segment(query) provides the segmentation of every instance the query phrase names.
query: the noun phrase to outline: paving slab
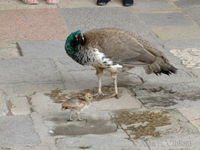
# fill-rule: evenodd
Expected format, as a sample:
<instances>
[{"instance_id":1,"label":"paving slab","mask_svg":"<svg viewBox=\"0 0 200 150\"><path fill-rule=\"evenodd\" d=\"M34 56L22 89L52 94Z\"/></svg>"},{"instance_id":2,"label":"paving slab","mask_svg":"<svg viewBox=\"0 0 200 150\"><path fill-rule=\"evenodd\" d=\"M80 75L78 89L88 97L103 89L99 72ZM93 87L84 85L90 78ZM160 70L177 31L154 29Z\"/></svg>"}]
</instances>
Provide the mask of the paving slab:
<instances>
[{"instance_id":1,"label":"paving slab","mask_svg":"<svg viewBox=\"0 0 200 150\"><path fill-rule=\"evenodd\" d=\"M20 96L28 96L32 95L37 92L49 90L58 89L65 89L65 88L64 84L58 83L50 83L52 84L46 83L24 83L20 84L16 84L11 86L10 89L12 89L14 93L19 95Z\"/></svg>"},{"instance_id":2,"label":"paving slab","mask_svg":"<svg viewBox=\"0 0 200 150\"><path fill-rule=\"evenodd\" d=\"M3 60L5 61L0 60L1 66L0 70L1 76L0 83L3 84L29 83L61 83L62 81L62 77L60 73L56 68L55 64L54 64L53 60L49 59L11 59L9 60Z\"/></svg>"},{"instance_id":3,"label":"paving slab","mask_svg":"<svg viewBox=\"0 0 200 150\"><path fill-rule=\"evenodd\" d=\"M62 57L66 55L67 56L66 52L65 51L64 44L65 46L65 41L19 41L18 44L21 50L21 52L23 56L23 58L55 58ZM65 35L66 37L68 36L66 35Z\"/></svg>"},{"instance_id":4,"label":"paving slab","mask_svg":"<svg viewBox=\"0 0 200 150\"><path fill-rule=\"evenodd\" d=\"M192 20L191 20L183 14L178 12L174 12L170 13L139 13L137 14L141 20L142 20L149 25L154 26L180 26L184 24L186 26L192 25L194 24Z\"/></svg>"},{"instance_id":5,"label":"paving slab","mask_svg":"<svg viewBox=\"0 0 200 150\"><path fill-rule=\"evenodd\" d=\"M81 65L76 62L70 57L66 54L65 55L67 56L60 58L59 59L59 60L65 68L66 70L73 71L78 71L89 70L93 70L94 74L95 73L95 69L91 66L88 66L84 65L86 66Z\"/></svg>"},{"instance_id":6,"label":"paving slab","mask_svg":"<svg viewBox=\"0 0 200 150\"><path fill-rule=\"evenodd\" d=\"M199 131L200 133L200 115L199 110L200 112L199 107L195 106L193 107L187 107L179 108L178 110L192 123Z\"/></svg>"},{"instance_id":7,"label":"paving slab","mask_svg":"<svg viewBox=\"0 0 200 150\"><path fill-rule=\"evenodd\" d=\"M0 150L50 150L50 147L48 146L36 146L30 147L26 146L28 147L24 146L20 146L16 147L18 146L14 147L6 146L8 147L3 147L1 148L0 146Z\"/></svg>"},{"instance_id":8,"label":"paving slab","mask_svg":"<svg viewBox=\"0 0 200 150\"><path fill-rule=\"evenodd\" d=\"M49 131L48 126L45 125L47 124L44 124L43 116L37 113L38 112L33 112L32 114L31 112L31 116L30 114L32 120L34 124L34 128L36 132L37 132L39 136L41 141L39 145L38 143L38 147L42 146L46 146L44 147L48 146L50 150L57 150L57 148L55 144L55 140L53 136L52 136L47 132Z\"/></svg>"},{"instance_id":9,"label":"paving slab","mask_svg":"<svg viewBox=\"0 0 200 150\"><path fill-rule=\"evenodd\" d=\"M18 46L16 43L10 43L4 42L0 42L0 60L3 59L9 59L18 58L22 55L20 55L17 45Z\"/></svg>"},{"instance_id":10,"label":"paving slab","mask_svg":"<svg viewBox=\"0 0 200 150\"><path fill-rule=\"evenodd\" d=\"M92 104L90 109L88 110L91 111L106 111L104 110L110 111L114 111L124 109L137 109L142 107L141 103L134 97L133 97L128 93L126 89L123 89L122 97L118 98L120 99L112 98L106 100L98 101L94 101ZM120 89L122 89L121 87Z\"/></svg>"},{"instance_id":11,"label":"paving slab","mask_svg":"<svg viewBox=\"0 0 200 150\"><path fill-rule=\"evenodd\" d=\"M199 24L200 24L200 3L199 1L199 5L195 5L192 7L187 8L183 9L193 20Z\"/></svg>"},{"instance_id":12,"label":"paving slab","mask_svg":"<svg viewBox=\"0 0 200 150\"><path fill-rule=\"evenodd\" d=\"M126 29L134 32L141 35L149 34L149 31L144 29L144 25L140 22L135 13L131 8L127 8L103 7L94 7L92 8L80 8L66 9L62 8L61 10L62 16L63 14L64 20L69 24L67 24L70 31L71 32L81 29L84 32L95 28L108 27L117 27ZM104 15L99 15L102 14L106 14L106 16ZM77 14L78 11L78 16Z\"/></svg>"},{"instance_id":13,"label":"paving slab","mask_svg":"<svg viewBox=\"0 0 200 150\"><path fill-rule=\"evenodd\" d=\"M133 10L140 13L157 13L166 12L164 13L169 12L180 12L180 9L173 3L168 0L164 0L160 1L156 0L142 0L138 2L136 0L135 3L133 7Z\"/></svg>"},{"instance_id":14,"label":"paving slab","mask_svg":"<svg viewBox=\"0 0 200 150\"><path fill-rule=\"evenodd\" d=\"M191 1L183 0L177 0L173 2L173 3L179 7L188 7L196 5L200 5L200 4L199 0L189 0Z\"/></svg>"},{"instance_id":15,"label":"paving slab","mask_svg":"<svg viewBox=\"0 0 200 150\"><path fill-rule=\"evenodd\" d=\"M200 38L196 39L188 39L178 40L172 39L174 40L168 40L164 41L163 46L164 44L164 48L168 50L175 49L183 50L189 48L200 48Z\"/></svg>"},{"instance_id":16,"label":"paving slab","mask_svg":"<svg viewBox=\"0 0 200 150\"><path fill-rule=\"evenodd\" d=\"M8 110L6 100L6 95L3 90L0 90L0 116L5 116L8 112Z\"/></svg>"},{"instance_id":17,"label":"paving slab","mask_svg":"<svg viewBox=\"0 0 200 150\"><path fill-rule=\"evenodd\" d=\"M0 40L3 41L21 41L26 40L30 41L45 40L65 40L66 38L67 30L65 26L64 21L60 13L57 9L29 9L25 10L1 10L1 14L0 18L1 26L0 33L1 35ZM50 15L53 14L55 15Z\"/></svg>"},{"instance_id":18,"label":"paving slab","mask_svg":"<svg viewBox=\"0 0 200 150\"><path fill-rule=\"evenodd\" d=\"M180 26L174 26L158 27L152 27L152 31L162 40L175 40L192 39L200 39L200 33L199 26L195 25L187 26L183 26L184 25Z\"/></svg>"},{"instance_id":19,"label":"paving slab","mask_svg":"<svg viewBox=\"0 0 200 150\"><path fill-rule=\"evenodd\" d=\"M198 69L193 69L192 72L193 74L199 78L200 78L200 70Z\"/></svg>"},{"instance_id":20,"label":"paving slab","mask_svg":"<svg viewBox=\"0 0 200 150\"><path fill-rule=\"evenodd\" d=\"M13 107L30 107L30 105L28 101L27 97L15 97L9 100L11 101Z\"/></svg>"},{"instance_id":21,"label":"paving slab","mask_svg":"<svg viewBox=\"0 0 200 150\"><path fill-rule=\"evenodd\" d=\"M139 149L135 146L134 146L132 142L128 140L123 137L119 137L116 135L109 134L107 135L87 135L71 138L67 137L62 139L58 139L57 141L57 145L59 150L71 149L72 150L86 149L95 150L108 150L112 149L119 150L125 149L126 150Z\"/></svg>"},{"instance_id":22,"label":"paving slab","mask_svg":"<svg viewBox=\"0 0 200 150\"><path fill-rule=\"evenodd\" d=\"M41 93L36 93L36 94L32 96L30 103L32 104L33 108L34 111L41 115L50 114L60 113L61 111L61 104L59 103L54 103L54 101L47 96L45 96L45 93L47 92L39 92Z\"/></svg>"},{"instance_id":23,"label":"paving slab","mask_svg":"<svg viewBox=\"0 0 200 150\"><path fill-rule=\"evenodd\" d=\"M0 139L0 144L1 146L12 145L25 145L29 144L30 145L34 145L40 143L40 138L34 129L33 123L30 117L28 116L7 116L5 117L0 117L1 130Z\"/></svg>"},{"instance_id":24,"label":"paving slab","mask_svg":"<svg viewBox=\"0 0 200 150\"><path fill-rule=\"evenodd\" d=\"M28 97L13 97L15 98L11 98L10 101L11 105L10 109L12 114L15 115L27 115L31 113L31 107L27 98Z\"/></svg>"},{"instance_id":25,"label":"paving slab","mask_svg":"<svg viewBox=\"0 0 200 150\"><path fill-rule=\"evenodd\" d=\"M200 106L200 98L199 91L200 89L198 85L199 85L198 78L194 85L192 85L188 83L173 83L169 85L165 84L158 84L153 85L153 83L145 83L142 85L138 86L135 88L133 88L133 90L136 94L136 98L140 100L143 105L148 108L161 108L166 109L164 108L170 109L188 107Z\"/></svg>"}]
</instances>

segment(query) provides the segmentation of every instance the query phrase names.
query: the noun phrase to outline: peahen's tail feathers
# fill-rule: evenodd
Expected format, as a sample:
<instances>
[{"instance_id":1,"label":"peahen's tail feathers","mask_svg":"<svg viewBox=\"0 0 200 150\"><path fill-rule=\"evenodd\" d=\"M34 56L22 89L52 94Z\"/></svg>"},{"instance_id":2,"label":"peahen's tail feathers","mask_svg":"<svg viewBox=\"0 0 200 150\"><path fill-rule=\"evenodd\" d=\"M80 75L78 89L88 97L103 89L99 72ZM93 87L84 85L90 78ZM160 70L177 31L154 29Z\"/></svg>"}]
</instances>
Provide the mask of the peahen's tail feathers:
<instances>
[{"instance_id":1,"label":"peahen's tail feathers","mask_svg":"<svg viewBox=\"0 0 200 150\"><path fill-rule=\"evenodd\" d=\"M159 75L163 73L163 74L170 75L173 73L174 74L176 74L178 69L171 65L165 58L161 57L157 57L155 62L154 63L144 67L145 70L147 74L156 73L154 74Z\"/></svg>"}]
</instances>

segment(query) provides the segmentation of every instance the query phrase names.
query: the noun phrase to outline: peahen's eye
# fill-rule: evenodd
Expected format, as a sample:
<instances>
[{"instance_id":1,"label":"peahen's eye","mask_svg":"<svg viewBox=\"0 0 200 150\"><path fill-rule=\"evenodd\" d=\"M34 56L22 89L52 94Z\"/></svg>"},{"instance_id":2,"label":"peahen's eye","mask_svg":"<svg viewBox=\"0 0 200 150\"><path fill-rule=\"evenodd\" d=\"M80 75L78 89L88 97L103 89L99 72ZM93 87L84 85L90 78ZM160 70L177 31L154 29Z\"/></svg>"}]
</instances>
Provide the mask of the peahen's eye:
<instances>
[{"instance_id":1,"label":"peahen's eye","mask_svg":"<svg viewBox=\"0 0 200 150\"><path fill-rule=\"evenodd\" d=\"M76 41L78 41L78 35L77 34L75 35Z\"/></svg>"}]
</instances>

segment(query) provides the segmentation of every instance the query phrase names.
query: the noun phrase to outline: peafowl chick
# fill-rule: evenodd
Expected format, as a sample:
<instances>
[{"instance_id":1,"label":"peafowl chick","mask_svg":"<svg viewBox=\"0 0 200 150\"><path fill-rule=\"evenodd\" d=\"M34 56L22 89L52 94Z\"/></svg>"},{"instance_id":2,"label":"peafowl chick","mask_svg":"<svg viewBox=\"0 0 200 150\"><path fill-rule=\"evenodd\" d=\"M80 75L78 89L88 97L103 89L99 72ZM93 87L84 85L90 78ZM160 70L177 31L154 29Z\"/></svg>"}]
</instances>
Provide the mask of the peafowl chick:
<instances>
[{"instance_id":1,"label":"peafowl chick","mask_svg":"<svg viewBox=\"0 0 200 150\"><path fill-rule=\"evenodd\" d=\"M80 99L76 98L67 99L69 100L63 102L62 105L62 110L70 109L70 116L69 120L71 121L73 120L72 117L72 111L74 110L78 110L77 112L78 120L82 120L79 116L79 115L81 111L82 110L88 107L90 104L93 98L93 95L89 93L86 93L85 96L85 100Z\"/></svg>"},{"instance_id":2,"label":"peafowl chick","mask_svg":"<svg viewBox=\"0 0 200 150\"><path fill-rule=\"evenodd\" d=\"M166 56L153 45L149 42L138 35L126 30L118 28L100 28L98 29L94 29L83 33L79 30L70 34L67 38L65 45L66 52L73 60L82 65L89 65L93 66L96 70L96 74L98 77L98 91L97 95L103 95L102 90L102 74L105 69L110 72L114 82L115 93L112 95L118 98L117 79L117 72L122 71L136 67L143 67L146 73L149 74L153 73L157 75L163 74L170 75L177 72L177 68L170 64Z\"/></svg>"}]
</instances>

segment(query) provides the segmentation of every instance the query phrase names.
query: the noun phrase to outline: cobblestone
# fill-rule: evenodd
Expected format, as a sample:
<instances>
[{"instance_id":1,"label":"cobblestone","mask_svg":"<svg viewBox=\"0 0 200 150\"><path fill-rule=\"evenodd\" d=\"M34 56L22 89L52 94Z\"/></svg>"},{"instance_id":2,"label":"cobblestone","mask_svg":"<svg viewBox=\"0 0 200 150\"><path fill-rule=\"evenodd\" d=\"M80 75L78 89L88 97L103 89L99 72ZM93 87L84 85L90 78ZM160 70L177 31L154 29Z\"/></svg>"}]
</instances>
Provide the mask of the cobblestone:
<instances>
[{"instance_id":1,"label":"cobblestone","mask_svg":"<svg viewBox=\"0 0 200 150\"><path fill-rule=\"evenodd\" d=\"M5 93L1 90L0 91L0 116L5 116L8 112L7 105L5 97L6 97Z\"/></svg>"}]
</instances>

